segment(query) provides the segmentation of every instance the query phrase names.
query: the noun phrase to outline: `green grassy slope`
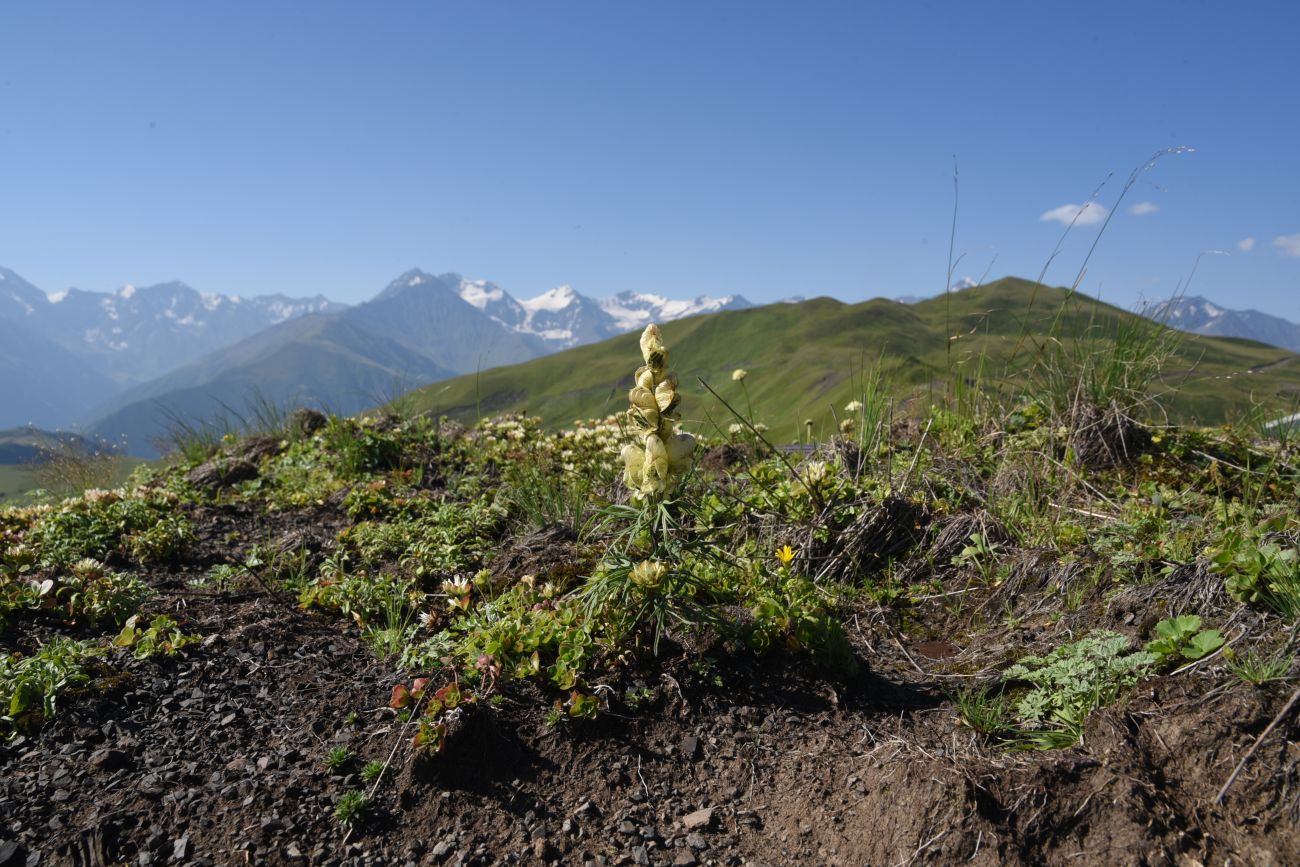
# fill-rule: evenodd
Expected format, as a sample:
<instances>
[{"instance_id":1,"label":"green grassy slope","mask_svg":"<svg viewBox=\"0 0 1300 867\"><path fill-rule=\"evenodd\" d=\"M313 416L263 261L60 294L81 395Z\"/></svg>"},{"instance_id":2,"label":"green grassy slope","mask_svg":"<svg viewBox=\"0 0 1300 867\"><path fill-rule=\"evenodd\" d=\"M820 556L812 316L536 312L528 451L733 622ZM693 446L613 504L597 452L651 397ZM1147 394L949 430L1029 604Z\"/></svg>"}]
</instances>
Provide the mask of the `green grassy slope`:
<instances>
[{"instance_id":1,"label":"green grassy slope","mask_svg":"<svg viewBox=\"0 0 1300 867\"><path fill-rule=\"evenodd\" d=\"M662 325L681 379L686 420L709 427L709 418L725 427L733 418L696 380L701 376L737 407L744 409L745 392L729 378L733 368L745 368L756 421L766 422L779 440L798 437L803 418L813 418L820 433L835 423L831 410L861 395L864 368L880 366L891 389L899 396L927 397L944 389L950 368L974 379L982 362L984 379L1001 378L1012 355L1019 370L1035 360L1038 346L1053 346L1042 338L1058 320L1061 335L1106 335L1140 320L1133 313L1058 289L1010 278L909 306L882 299L849 305L827 298L696 317ZM463 419L509 411L540 413L550 426L621 410L639 352L635 333L530 361L432 384L407 396L410 407ZM1155 390L1173 417L1186 422L1215 423L1244 414L1256 400L1284 409L1300 394L1300 355L1249 341L1187 335Z\"/></svg>"}]
</instances>

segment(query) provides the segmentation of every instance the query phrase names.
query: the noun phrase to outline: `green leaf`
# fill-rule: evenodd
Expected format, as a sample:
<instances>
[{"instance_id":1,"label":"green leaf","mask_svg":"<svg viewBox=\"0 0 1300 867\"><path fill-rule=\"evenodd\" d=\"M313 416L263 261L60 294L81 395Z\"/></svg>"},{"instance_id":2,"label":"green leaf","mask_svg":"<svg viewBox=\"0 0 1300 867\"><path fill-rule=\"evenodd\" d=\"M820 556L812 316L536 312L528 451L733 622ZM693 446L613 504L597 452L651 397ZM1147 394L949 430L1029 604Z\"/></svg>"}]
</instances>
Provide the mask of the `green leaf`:
<instances>
[{"instance_id":1,"label":"green leaf","mask_svg":"<svg viewBox=\"0 0 1300 867\"><path fill-rule=\"evenodd\" d=\"M1183 615L1160 621L1155 628L1156 634L1180 643L1196 633L1201 627L1201 618L1197 615Z\"/></svg>"},{"instance_id":2,"label":"green leaf","mask_svg":"<svg viewBox=\"0 0 1300 867\"><path fill-rule=\"evenodd\" d=\"M1183 649L1183 655L1187 658L1193 660L1202 658L1222 647L1224 643L1224 638L1218 629L1208 629L1200 632L1193 637Z\"/></svg>"}]
</instances>

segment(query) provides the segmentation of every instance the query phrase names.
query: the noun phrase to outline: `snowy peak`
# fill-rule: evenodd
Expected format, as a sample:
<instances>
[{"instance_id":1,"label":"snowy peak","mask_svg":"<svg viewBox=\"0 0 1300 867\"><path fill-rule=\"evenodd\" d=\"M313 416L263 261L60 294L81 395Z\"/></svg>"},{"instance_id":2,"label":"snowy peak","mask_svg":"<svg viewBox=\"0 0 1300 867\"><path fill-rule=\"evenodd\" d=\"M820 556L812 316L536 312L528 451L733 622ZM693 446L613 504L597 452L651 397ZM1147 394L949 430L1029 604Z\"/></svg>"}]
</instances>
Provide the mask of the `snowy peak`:
<instances>
[{"instance_id":1,"label":"snowy peak","mask_svg":"<svg viewBox=\"0 0 1300 867\"><path fill-rule=\"evenodd\" d=\"M457 290L462 299L510 329L523 332L527 317L527 312L521 303L498 285L484 280L471 280L454 273L440 275L442 281Z\"/></svg>"},{"instance_id":2,"label":"snowy peak","mask_svg":"<svg viewBox=\"0 0 1300 867\"><path fill-rule=\"evenodd\" d=\"M556 312L567 309L576 304L581 304L590 300L578 294L569 285L561 285L531 299L527 299L521 303L524 308L531 312L545 311L550 312Z\"/></svg>"},{"instance_id":3,"label":"snowy peak","mask_svg":"<svg viewBox=\"0 0 1300 867\"><path fill-rule=\"evenodd\" d=\"M718 298L702 296L689 300L671 299L659 294L628 292L606 297L594 298L581 294L569 285L561 285L533 297L518 300L497 284L482 280L471 280L456 274L443 274L439 279L458 290L461 298L512 330L538 337L556 349L602 340L626 332L643 328L651 322L662 322L721 310L746 308L754 306L740 295L729 295Z\"/></svg>"},{"instance_id":4,"label":"snowy peak","mask_svg":"<svg viewBox=\"0 0 1300 867\"><path fill-rule=\"evenodd\" d=\"M649 293L624 292L601 300L602 309L613 318L623 332L642 328L651 322L667 321L724 310L743 309L754 306L740 295L728 295L717 298L702 295L690 300L677 300Z\"/></svg>"},{"instance_id":5,"label":"snowy peak","mask_svg":"<svg viewBox=\"0 0 1300 867\"><path fill-rule=\"evenodd\" d=\"M532 333L558 348L599 341L620 332L616 324L601 308L598 302L573 290L571 286L563 285L519 303L526 313L525 321L520 329Z\"/></svg>"},{"instance_id":6,"label":"snowy peak","mask_svg":"<svg viewBox=\"0 0 1300 867\"><path fill-rule=\"evenodd\" d=\"M393 280L376 296L375 300L394 297L413 291L427 291L447 288L435 277L417 268L404 272Z\"/></svg>"},{"instance_id":7,"label":"snowy peak","mask_svg":"<svg viewBox=\"0 0 1300 867\"><path fill-rule=\"evenodd\" d=\"M1141 306L1139 310L1142 314L1179 330L1213 336L1240 337L1300 352L1300 326L1287 320L1255 310L1237 310L1225 308L1201 296L1181 296L1176 298L1153 301Z\"/></svg>"}]
</instances>

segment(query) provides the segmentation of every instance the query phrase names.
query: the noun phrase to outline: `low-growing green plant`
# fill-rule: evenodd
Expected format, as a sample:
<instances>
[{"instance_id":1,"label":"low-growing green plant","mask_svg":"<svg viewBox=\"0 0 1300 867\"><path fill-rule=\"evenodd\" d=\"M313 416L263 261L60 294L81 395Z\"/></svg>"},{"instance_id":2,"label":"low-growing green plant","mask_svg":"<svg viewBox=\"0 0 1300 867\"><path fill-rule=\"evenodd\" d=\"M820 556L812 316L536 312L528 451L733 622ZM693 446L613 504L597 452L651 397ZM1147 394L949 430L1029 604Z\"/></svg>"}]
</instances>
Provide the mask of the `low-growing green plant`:
<instances>
[{"instance_id":1,"label":"low-growing green plant","mask_svg":"<svg viewBox=\"0 0 1300 867\"><path fill-rule=\"evenodd\" d=\"M455 681L429 694L430 678L417 678L410 685L400 684L393 687L389 706L399 712L399 716L404 712L416 721L416 733L412 740L413 747L428 754L440 753L445 745L450 717L463 707L477 702L478 696Z\"/></svg>"},{"instance_id":2,"label":"low-growing green plant","mask_svg":"<svg viewBox=\"0 0 1300 867\"><path fill-rule=\"evenodd\" d=\"M342 795L336 803L334 811L335 820L344 827L352 827L363 818L369 807L369 802L364 792L353 790Z\"/></svg>"},{"instance_id":3,"label":"low-growing green plant","mask_svg":"<svg viewBox=\"0 0 1300 867\"><path fill-rule=\"evenodd\" d=\"M1276 541L1267 541L1253 533L1234 529L1227 532L1220 543L1211 550L1211 560L1219 574L1224 575L1226 588L1233 597L1245 602L1262 604L1290 622L1300 618L1300 554L1295 547L1284 546Z\"/></svg>"},{"instance_id":4,"label":"low-growing green plant","mask_svg":"<svg viewBox=\"0 0 1300 867\"><path fill-rule=\"evenodd\" d=\"M158 655L173 656L185 648L203 640L197 635L184 633L174 619L165 614L154 616L147 627L139 625L139 615L131 616L113 643L116 647L131 648L136 659L143 659Z\"/></svg>"},{"instance_id":5,"label":"low-growing green plant","mask_svg":"<svg viewBox=\"0 0 1300 867\"><path fill-rule=\"evenodd\" d=\"M376 760L371 760L364 765L360 773L362 779L366 784L371 785L377 781L383 772L385 766L383 762Z\"/></svg>"},{"instance_id":6,"label":"low-growing green plant","mask_svg":"<svg viewBox=\"0 0 1300 867\"><path fill-rule=\"evenodd\" d=\"M0 718L0 734L11 736L20 727L35 720L55 716L59 694L90 681L90 663L103 652L91 642L56 637L40 647L34 655L24 657L17 654L0 656L0 710L5 711Z\"/></svg>"},{"instance_id":7,"label":"low-growing green plant","mask_svg":"<svg viewBox=\"0 0 1300 867\"><path fill-rule=\"evenodd\" d=\"M1024 745L1036 748L1052 748L1077 742L1081 737L1086 716L1093 710L1113 703L1122 691L1136 684L1157 662L1156 654L1146 651L1130 651L1128 638L1113 632L1097 631L1082 639L1056 648L1045 657L1030 656L1004 671L1004 682L1011 686L1022 681L1030 688L1013 701L1012 708L1022 728L1020 737Z\"/></svg>"},{"instance_id":8,"label":"low-growing green plant","mask_svg":"<svg viewBox=\"0 0 1300 867\"><path fill-rule=\"evenodd\" d=\"M982 686L962 689L955 692L952 697L962 724L982 735L993 735L1007 730L1014 722L1004 691L1001 687Z\"/></svg>"},{"instance_id":9,"label":"low-growing green plant","mask_svg":"<svg viewBox=\"0 0 1300 867\"><path fill-rule=\"evenodd\" d=\"M997 566L997 558L1002 546L998 543L989 541L983 532L977 532L969 536L969 542L953 560L953 565L962 565L969 564L974 566L986 584L993 584Z\"/></svg>"},{"instance_id":10,"label":"low-growing green plant","mask_svg":"<svg viewBox=\"0 0 1300 867\"><path fill-rule=\"evenodd\" d=\"M1222 634L1217 629L1201 629L1201 618L1196 615L1184 615L1161 620L1155 627L1155 638L1146 644L1145 650L1154 654L1159 665L1169 665L1184 661L1192 661L1200 659L1219 649L1225 643Z\"/></svg>"},{"instance_id":11,"label":"low-growing green plant","mask_svg":"<svg viewBox=\"0 0 1300 867\"><path fill-rule=\"evenodd\" d=\"M134 574L112 571L96 560L86 558L73 564L56 577L38 581L24 577L15 581L0 571L0 617L7 611L46 612L70 623L84 623L90 625L123 623L154 592Z\"/></svg>"},{"instance_id":12,"label":"low-growing green plant","mask_svg":"<svg viewBox=\"0 0 1300 867\"><path fill-rule=\"evenodd\" d=\"M24 541L35 553L40 563L47 567L65 567L85 558L103 559L110 553L121 552L147 562L172 559L193 536L185 517L171 513L176 503L175 497L156 492L89 491L80 498L68 500L43 515L33 524Z\"/></svg>"},{"instance_id":13,"label":"low-growing green plant","mask_svg":"<svg viewBox=\"0 0 1300 867\"><path fill-rule=\"evenodd\" d=\"M1257 686L1286 679L1295 661L1294 656L1282 653L1267 655L1255 652L1248 653L1228 659L1226 666L1229 672L1244 682Z\"/></svg>"},{"instance_id":14,"label":"low-growing green plant","mask_svg":"<svg viewBox=\"0 0 1300 867\"><path fill-rule=\"evenodd\" d=\"M336 772L350 762L352 755L350 751L344 746L339 746L330 750L327 754L325 760L326 767L332 772Z\"/></svg>"}]
</instances>

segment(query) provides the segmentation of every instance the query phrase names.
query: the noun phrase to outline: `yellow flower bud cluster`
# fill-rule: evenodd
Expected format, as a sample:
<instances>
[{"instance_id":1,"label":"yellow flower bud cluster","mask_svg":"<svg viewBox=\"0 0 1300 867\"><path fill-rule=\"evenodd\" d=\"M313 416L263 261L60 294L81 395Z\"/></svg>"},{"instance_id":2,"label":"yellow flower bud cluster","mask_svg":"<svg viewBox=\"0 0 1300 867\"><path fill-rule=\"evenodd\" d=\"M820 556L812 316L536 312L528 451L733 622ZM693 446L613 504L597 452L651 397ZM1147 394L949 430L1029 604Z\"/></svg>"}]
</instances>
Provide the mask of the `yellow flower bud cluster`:
<instances>
[{"instance_id":1,"label":"yellow flower bud cluster","mask_svg":"<svg viewBox=\"0 0 1300 867\"><path fill-rule=\"evenodd\" d=\"M668 495L691 466L695 444L694 438L688 434L675 432L676 413L680 400L677 391L677 377L667 369L668 353L657 325L649 324L641 336L640 346L645 364L636 371L635 384L629 393L628 422L638 441L624 447L621 454L625 470L624 479L636 498L656 497Z\"/></svg>"}]
</instances>

